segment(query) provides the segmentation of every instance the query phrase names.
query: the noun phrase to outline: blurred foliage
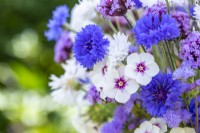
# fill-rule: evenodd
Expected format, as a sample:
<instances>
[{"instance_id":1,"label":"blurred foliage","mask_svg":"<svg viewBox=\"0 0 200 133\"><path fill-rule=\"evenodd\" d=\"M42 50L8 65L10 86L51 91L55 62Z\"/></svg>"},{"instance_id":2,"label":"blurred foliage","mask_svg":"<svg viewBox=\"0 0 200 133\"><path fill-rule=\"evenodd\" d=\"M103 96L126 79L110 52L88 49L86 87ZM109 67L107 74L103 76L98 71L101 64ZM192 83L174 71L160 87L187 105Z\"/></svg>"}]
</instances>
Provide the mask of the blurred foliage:
<instances>
[{"instance_id":1,"label":"blurred foliage","mask_svg":"<svg viewBox=\"0 0 200 133\"><path fill-rule=\"evenodd\" d=\"M50 92L50 90L48 86L49 76L53 73L57 75L61 74L63 71L60 66L53 61L53 52L54 42L48 42L44 36L44 31L47 30L46 24L51 16L54 9L59 5L66 4L71 8L79 0L0 0L0 66L0 133L70 133L74 133L66 119L67 116L62 116L63 109L57 106L50 111L44 108L48 105L52 105L51 100L44 100ZM22 99L26 97L26 100Z\"/></svg>"}]
</instances>

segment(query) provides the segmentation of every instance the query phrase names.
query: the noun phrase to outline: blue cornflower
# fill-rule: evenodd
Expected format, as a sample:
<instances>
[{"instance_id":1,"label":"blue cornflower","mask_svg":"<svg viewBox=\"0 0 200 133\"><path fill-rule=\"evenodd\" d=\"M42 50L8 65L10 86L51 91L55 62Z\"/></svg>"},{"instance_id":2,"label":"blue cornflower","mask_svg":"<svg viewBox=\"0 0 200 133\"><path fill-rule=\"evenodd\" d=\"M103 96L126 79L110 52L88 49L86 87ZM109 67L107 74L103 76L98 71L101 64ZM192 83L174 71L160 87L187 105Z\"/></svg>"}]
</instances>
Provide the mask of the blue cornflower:
<instances>
[{"instance_id":1,"label":"blue cornflower","mask_svg":"<svg viewBox=\"0 0 200 133\"><path fill-rule=\"evenodd\" d=\"M132 0L135 4L136 9L137 8L141 8L142 6L142 2L141 4L140 0Z\"/></svg>"},{"instance_id":2,"label":"blue cornflower","mask_svg":"<svg viewBox=\"0 0 200 133\"><path fill-rule=\"evenodd\" d=\"M180 96L182 92L181 91L182 83L177 80L173 80L171 74L163 74L159 73L158 75L154 77L150 83L146 86L141 86L142 90L140 92L141 98L143 102L142 105L150 115L155 116L161 116L166 113L167 110L172 108L177 107L177 108L181 106L181 99L178 97Z\"/></svg>"},{"instance_id":3,"label":"blue cornflower","mask_svg":"<svg viewBox=\"0 0 200 133\"><path fill-rule=\"evenodd\" d=\"M195 102L195 98L194 98L190 101L189 110L192 114L192 119L195 124L196 117L196 113ZM200 117L200 96L198 96L198 113L199 119ZM199 120L200 123L200 119Z\"/></svg>"},{"instance_id":4,"label":"blue cornflower","mask_svg":"<svg viewBox=\"0 0 200 133\"><path fill-rule=\"evenodd\" d=\"M45 35L49 41L53 40L57 40L60 36L63 31L64 31L62 26L64 26L64 25L67 21L68 16L69 18L69 8L65 5L61 5L63 6L59 6L53 11L52 15L53 14L51 19L49 21L47 25L47 27L50 29L47 31L45 31Z\"/></svg>"},{"instance_id":5,"label":"blue cornflower","mask_svg":"<svg viewBox=\"0 0 200 133\"><path fill-rule=\"evenodd\" d=\"M94 65L95 64L103 59L107 53L109 44L109 42L108 40L103 38L104 36L102 31L100 27L96 25L88 25L80 31L77 35L75 39L75 44L74 42L73 48L74 56L78 62L80 62L81 65L86 68L92 68Z\"/></svg>"},{"instance_id":6,"label":"blue cornflower","mask_svg":"<svg viewBox=\"0 0 200 133\"><path fill-rule=\"evenodd\" d=\"M161 41L166 40L170 40L179 36L180 34L180 32L178 26L177 21L167 14L162 14L161 18L159 15L149 14L142 17L142 18L138 20L134 28L133 29L133 33L135 34L136 42L139 45L144 45L148 50L152 45L157 44Z\"/></svg>"}]
</instances>

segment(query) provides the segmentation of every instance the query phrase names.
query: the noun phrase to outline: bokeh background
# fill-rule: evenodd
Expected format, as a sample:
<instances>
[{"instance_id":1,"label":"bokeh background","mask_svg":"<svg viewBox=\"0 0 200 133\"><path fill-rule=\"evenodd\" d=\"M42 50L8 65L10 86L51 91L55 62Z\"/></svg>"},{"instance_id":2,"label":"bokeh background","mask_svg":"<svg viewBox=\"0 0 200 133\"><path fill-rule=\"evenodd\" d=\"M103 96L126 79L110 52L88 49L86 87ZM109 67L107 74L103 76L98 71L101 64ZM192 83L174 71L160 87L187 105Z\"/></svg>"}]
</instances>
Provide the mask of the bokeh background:
<instances>
[{"instance_id":1,"label":"bokeh background","mask_svg":"<svg viewBox=\"0 0 200 133\"><path fill-rule=\"evenodd\" d=\"M70 123L68 117L69 113L67 108L57 104L51 100L50 93L50 89L48 86L49 77L52 73L59 75L63 72L59 64L54 63L53 58L53 52L54 42L48 42L44 36L44 31L47 30L46 24L56 6L65 4L72 8L78 0L0 0L0 133L75 133L75 132Z\"/></svg>"}]
</instances>

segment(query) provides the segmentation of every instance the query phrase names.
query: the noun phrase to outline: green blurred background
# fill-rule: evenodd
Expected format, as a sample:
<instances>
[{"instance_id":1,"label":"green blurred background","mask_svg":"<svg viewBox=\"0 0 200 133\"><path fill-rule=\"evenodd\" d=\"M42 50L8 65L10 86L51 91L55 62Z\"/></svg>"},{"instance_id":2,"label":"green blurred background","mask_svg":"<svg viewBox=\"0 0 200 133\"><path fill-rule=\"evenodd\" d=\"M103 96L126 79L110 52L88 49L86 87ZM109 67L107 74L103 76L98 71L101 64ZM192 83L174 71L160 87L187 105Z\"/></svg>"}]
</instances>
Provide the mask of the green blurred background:
<instances>
[{"instance_id":1,"label":"green blurred background","mask_svg":"<svg viewBox=\"0 0 200 133\"><path fill-rule=\"evenodd\" d=\"M71 8L79 0L0 0L0 133L75 133L67 118L67 108L54 103L49 96L50 92L50 88L48 87L48 83L50 74L60 75L63 71L58 64L54 63L53 58L53 52L54 42L48 42L44 36L44 31L47 30L46 25L52 14L51 12L59 5L66 4Z\"/></svg>"}]
</instances>

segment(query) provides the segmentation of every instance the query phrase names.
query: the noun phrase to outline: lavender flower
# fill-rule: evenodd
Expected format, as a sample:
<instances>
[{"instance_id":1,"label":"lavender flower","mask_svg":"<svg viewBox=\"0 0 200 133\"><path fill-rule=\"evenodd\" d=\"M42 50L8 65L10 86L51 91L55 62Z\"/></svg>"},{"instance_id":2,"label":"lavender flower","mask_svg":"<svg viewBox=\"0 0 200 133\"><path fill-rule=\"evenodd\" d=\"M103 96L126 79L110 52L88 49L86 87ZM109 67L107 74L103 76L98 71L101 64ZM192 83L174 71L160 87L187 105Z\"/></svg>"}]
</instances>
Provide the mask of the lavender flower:
<instances>
[{"instance_id":1,"label":"lavender flower","mask_svg":"<svg viewBox=\"0 0 200 133\"><path fill-rule=\"evenodd\" d=\"M71 52L72 45L72 41L69 35L69 32L63 32L60 38L58 39L54 48L54 52L55 52L54 58L55 62L59 63L63 62L67 59L68 59Z\"/></svg>"},{"instance_id":2,"label":"lavender flower","mask_svg":"<svg viewBox=\"0 0 200 133\"><path fill-rule=\"evenodd\" d=\"M189 34L188 37L180 42L181 44L181 46L180 51L181 51L179 55L180 58L184 60L183 61L188 63L193 68L198 69L196 68L200 67L200 33L198 32L193 32Z\"/></svg>"},{"instance_id":3,"label":"lavender flower","mask_svg":"<svg viewBox=\"0 0 200 133\"><path fill-rule=\"evenodd\" d=\"M129 9L133 6L133 2L130 0L100 0L100 3L97 8L98 10L101 14L101 15L106 16L123 16L127 11Z\"/></svg>"},{"instance_id":4,"label":"lavender flower","mask_svg":"<svg viewBox=\"0 0 200 133\"><path fill-rule=\"evenodd\" d=\"M92 86L88 92L87 93L87 98L90 102L91 104L100 103L102 102L100 96L100 92L97 91L95 86Z\"/></svg>"},{"instance_id":5,"label":"lavender flower","mask_svg":"<svg viewBox=\"0 0 200 133\"><path fill-rule=\"evenodd\" d=\"M167 9L166 4L161 2L161 3L156 4L151 7L147 7L144 13L144 14L149 15L154 14L155 15L162 16L162 14L167 14Z\"/></svg>"},{"instance_id":6,"label":"lavender flower","mask_svg":"<svg viewBox=\"0 0 200 133\"><path fill-rule=\"evenodd\" d=\"M101 133L122 133L122 127L121 122L117 121L113 121L105 123L104 123L101 129Z\"/></svg>"},{"instance_id":7,"label":"lavender flower","mask_svg":"<svg viewBox=\"0 0 200 133\"><path fill-rule=\"evenodd\" d=\"M182 120L180 115L179 112L178 112L174 110L167 110L167 111L163 116L164 119L167 123L170 128L177 127L179 127L179 123L180 124Z\"/></svg>"},{"instance_id":8,"label":"lavender flower","mask_svg":"<svg viewBox=\"0 0 200 133\"><path fill-rule=\"evenodd\" d=\"M66 20L69 16L69 10L67 6L65 5L61 5L63 6L59 6L53 11L53 15L51 19L50 18L48 25L47 23L47 27L50 29L47 31L45 31L45 35L49 41L54 40L56 41L60 36L62 34L63 30L62 26L68 21Z\"/></svg>"},{"instance_id":9,"label":"lavender flower","mask_svg":"<svg viewBox=\"0 0 200 133\"><path fill-rule=\"evenodd\" d=\"M175 11L171 13L173 19L174 17L178 23L178 26L182 35L182 38L185 38L189 32L190 28L190 16L186 13L182 11Z\"/></svg>"},{"instance_id":10,"label":"lavender flower","mask_svg":"<svg viewBox=\"0 0 200 133\"><path fill-rule=\"evenodd\" d=\"M176 79L183 79L185 81L190 77L194 76L195 75L195 71L191 68L192 67L185 63L181 63L183 64L173 72L173 78Z\"/></svg>"}]
</instances>

